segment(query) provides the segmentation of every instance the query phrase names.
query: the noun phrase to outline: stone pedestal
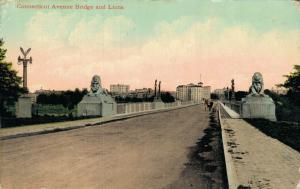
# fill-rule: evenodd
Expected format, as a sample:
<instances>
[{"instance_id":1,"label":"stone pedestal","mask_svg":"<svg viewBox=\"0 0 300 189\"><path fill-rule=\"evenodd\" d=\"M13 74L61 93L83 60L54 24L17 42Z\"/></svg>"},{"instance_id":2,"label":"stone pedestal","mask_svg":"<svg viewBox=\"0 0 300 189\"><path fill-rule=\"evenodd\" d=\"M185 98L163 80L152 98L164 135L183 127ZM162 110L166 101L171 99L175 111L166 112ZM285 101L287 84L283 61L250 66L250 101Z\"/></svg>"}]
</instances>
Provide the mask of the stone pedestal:
<instances>
[{"instance_id":1,"label":"stone pedestal","mask_svg":"<svg viewBox=\"0 0 300 189\"><path fill-rule=\"evenodd\" d=\"M262 95L249 95L246 97L242 99L240 114L242 118L251 118L249 119L256 118L262 118L274 121L276 121L275 109L275 105L273 101L269 96L260 94Z\"/></svg>"},{"instance_id":2,"label":"stone pedestal","mask_svg":"<svg viewBox=\"0 0 300 189\"><path fill-rule=\"evenodd\" d=\"M99 95L93 96L88 95L84 96L82 101L78 104L78 116L106 116L113 115L117 113L117 105L113 98L109 95L103 94Z\"/></svg>"},{"instance_id":3,"label":"stone pedestal","mask_svg":"<svg viewBox=\"0 0 300 189\"><path fill-rule=\"evenodd\" d=\"M31 118L32 116L32 99L30 97L26 96L22 96L18 98L18 102L16 104L16 117L19 118Z\"/></svg>"}]
</instances>

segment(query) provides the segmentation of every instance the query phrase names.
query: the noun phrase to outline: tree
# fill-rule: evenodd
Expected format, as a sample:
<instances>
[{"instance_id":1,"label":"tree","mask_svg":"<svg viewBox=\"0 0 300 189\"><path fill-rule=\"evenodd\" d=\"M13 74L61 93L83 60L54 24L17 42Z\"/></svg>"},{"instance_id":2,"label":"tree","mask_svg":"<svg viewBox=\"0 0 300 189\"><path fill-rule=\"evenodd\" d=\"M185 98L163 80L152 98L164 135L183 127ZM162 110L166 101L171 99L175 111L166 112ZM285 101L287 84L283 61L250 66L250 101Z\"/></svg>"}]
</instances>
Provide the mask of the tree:
<instances>
[{"instance_id":1,"label":"tree","mask_svg":"<svg viewBox=\"0 0 300 189\"><path fill-rule=\"evenodd\" d=\"M61 104L65 107L69 109L72 109L82 100L83 96L87 94L88 93L87 89L80 90L77 88L73 91L69 90L58 93L52 92L54 93L45 94L43 93L38 95L37 99L37 103L40 104L49 104L56 105Z\"/></svg>"},{"instance_id":2,"label":"tree","mask_svg":"<svg viewBox=\"0 0 300 189\"><path fill-rule=\"evenodd\" d=\"M294 66L295 72L290 73L289 75L285 75L285 77L288 79L283 83L285 84L278 85L286 88L289 90L287 95L290 101L295 104L295 105L300 106L300 65L296 65Z\"/></svg>"},{"instance_id":3,"label":"tree","mask_svg":"<svg viewBox=\"0 0 300 189\"><path fill-rule=\"evenodd\" d=\"M228 97L229 99L227 100L231 101L233 96L233 91L231 90L229 90Z\"/></svg>"},{"instance_id":4,"label":"tree","mask_svg":"<svg viewBox=\"0 0 300 189\"><path fill-rule=\"evenodd\" d=\"M215 93L211 93L210 98L214 100L218 100L219 98L219 96Z\"/></svg>"},{"instance_id":5,"label":"tree","mask_svg":"<svg viewBox=\"0 0 300 189\"><path fill-rule=\"evenodd\" d=\"M175 102L175 98L168 92L162 92L161 95L161 100L165 103L170 103Z\"/></svg>"},{"instance_id":6,"label":"tree","mask_svg":"<svg viewBox=\"0 0 300 189\"><path fill-rule=\"evenodd\" d=\"M0 39L0 115L3 115L5 112L5 105L9 102L16 101L17 98L20 94L25 92L20 86L22 81L21 77L17 76L17 71L15 71L12 67L12 63L10 63L5 61L6 55L7 50L3 48L4 43L3 39Z\"/></svg>"},{"instance_id":7,"label":"tree","mask_svg":"<svg viewBox=\"0 0 300 189\"><path fill-rule=\"evenodd\" d=\"M238 91L236 92L235 93L235 97L236 101L241 101L242 99L243 98L247 96L248 94L248 92L244 91Z\"/></svg>"}]
</instances>

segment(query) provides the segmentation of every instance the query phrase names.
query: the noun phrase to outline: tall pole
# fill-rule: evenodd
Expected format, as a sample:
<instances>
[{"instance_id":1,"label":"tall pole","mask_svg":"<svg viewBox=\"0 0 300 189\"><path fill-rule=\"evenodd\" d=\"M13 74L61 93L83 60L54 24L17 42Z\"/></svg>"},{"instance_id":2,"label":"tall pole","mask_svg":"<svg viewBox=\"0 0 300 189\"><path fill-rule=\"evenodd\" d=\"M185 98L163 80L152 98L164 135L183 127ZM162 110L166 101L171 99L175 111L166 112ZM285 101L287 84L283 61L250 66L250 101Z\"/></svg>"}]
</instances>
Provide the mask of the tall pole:
<instances>
[{"instance_id":1,"label":"tall pole","mask_svg":"<svg viewBox=\"0 0 300 189\"><path fill-rule=\"evenodd\" d=\"M27 79L27 67L28 63L32 64L32 57L28 58L27 57L28 53L30 52L31 48L30 48L25 51L24 51L22 47L20 47L20 51L21 51L24 57L22 59L19 55L18 60L18 65L23 64L23 87L26 91L28 90Z\"/></svg>"},{"instance_id":2,"label":"tall pole","mask_svg":"<svg viewBox=\"0 0 300 189\"><path fill-rule=\"evenodd\" d=\"M156 95L157 89L157 80L156 78L155 83L154 96L154 97L158 96Z\"/></svg>"},{"instance_id":3,"label":"tall pole","mask_svg":"<svg viewBox=\"0 0 300 189\"><path fill-rule=\"evenodd\" d=\"M156 98L160 99L161 95L161 81L159 81L158 90L158 97Z\"/></svg>"},{"instance_id":4,"label":"tall pole","mask_svg":"<svg viewBox=\"0 0 300 189\"><path fill-rule=\"evenodd\" d=\"M27 62L23 62L23 88L27 89L28 88L27 81Z\"/></svg>"},{"instance_id":5,"label":"tall pole","mask_svg":"<svg viewBox=\"0 0 300 189\"><path fill-rule=\"evenodd\" d=\"M232 99L235 99L235 83L233 78L231 81L232 86L231 84L231 88L232 94Z\"/></svg>"}]
</instances>

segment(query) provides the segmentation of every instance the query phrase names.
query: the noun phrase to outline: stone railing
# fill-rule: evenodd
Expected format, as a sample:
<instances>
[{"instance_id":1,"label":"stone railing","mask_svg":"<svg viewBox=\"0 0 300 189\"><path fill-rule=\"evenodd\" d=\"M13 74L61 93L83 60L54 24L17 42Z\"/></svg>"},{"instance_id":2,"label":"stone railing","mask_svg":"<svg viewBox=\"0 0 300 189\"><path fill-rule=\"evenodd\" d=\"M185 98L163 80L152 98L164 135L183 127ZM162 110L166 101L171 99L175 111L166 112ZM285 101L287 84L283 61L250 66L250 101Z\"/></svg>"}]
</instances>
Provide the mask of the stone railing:
<instances>
[{"instance_id":1,"label":"stone railing","mask_svg":"<svg viewBox=\"0 0 300 189\"><path fill-rule=\"evenodd\" d=\"M156 102L148 102L130 103L121 103L117 104L117 114L125 114L141 112L148 111L156 110L161 109L166 109L171 108L188 105L193 104L195 103L191 101L184 102L176 101L178 102L168 103L162 103L162 106L157 107L155 103L158 103Z\"/></svg>"},{"instance_id":2,"label":"stone railing","mask_svg":"<svg viewBox=\"0 0 300 189\"><path fill-rule=\"evenodd\" d=\"M134 112L149 111L153 109L153 106L151 102L143 102L139 103L127 103L117 104L117 114L132 113Z\"/></svg>"},{"instance_id":3,"label":"stone railing","mask_svg":"<svg viewBox=\"0 0 300 189\"><path fill-rule=\"evenodd\" d=\"M222 103L237 113L239 113L240 115L241 109L241 101L229 101L223 100Z\"/></svg>"}]
</instances>

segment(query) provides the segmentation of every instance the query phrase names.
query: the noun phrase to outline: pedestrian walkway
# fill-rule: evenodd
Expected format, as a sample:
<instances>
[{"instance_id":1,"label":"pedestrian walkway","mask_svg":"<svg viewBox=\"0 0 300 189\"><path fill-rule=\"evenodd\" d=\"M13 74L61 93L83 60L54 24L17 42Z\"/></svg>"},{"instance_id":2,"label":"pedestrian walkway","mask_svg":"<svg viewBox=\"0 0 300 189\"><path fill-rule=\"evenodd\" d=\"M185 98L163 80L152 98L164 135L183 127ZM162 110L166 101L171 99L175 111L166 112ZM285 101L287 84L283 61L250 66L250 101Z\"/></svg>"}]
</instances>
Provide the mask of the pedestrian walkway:
<instances>
[{"instance_id":1,"label":"pedestrian walkway","mask_svg":"<svg viewBox=\"0 0 300 189\"><path fill-rule=\"evenodd\" d=\"M251 187L251 189L296 189L300 179L300 153L294 150L293 149L277 140L267 136L242 119L225 119L227 118L221 120L223 135L223 142L225 141L224 147L225 153L229 158L226 163L226 166L233 165L228 176L236 178L231 178L237 187L243 188Z\"/></svg>"}]
</instances>

